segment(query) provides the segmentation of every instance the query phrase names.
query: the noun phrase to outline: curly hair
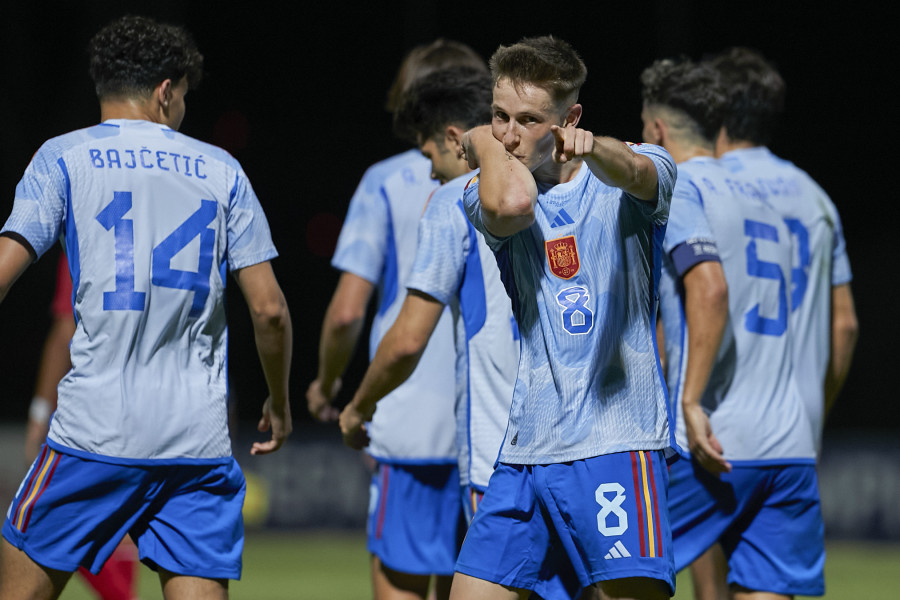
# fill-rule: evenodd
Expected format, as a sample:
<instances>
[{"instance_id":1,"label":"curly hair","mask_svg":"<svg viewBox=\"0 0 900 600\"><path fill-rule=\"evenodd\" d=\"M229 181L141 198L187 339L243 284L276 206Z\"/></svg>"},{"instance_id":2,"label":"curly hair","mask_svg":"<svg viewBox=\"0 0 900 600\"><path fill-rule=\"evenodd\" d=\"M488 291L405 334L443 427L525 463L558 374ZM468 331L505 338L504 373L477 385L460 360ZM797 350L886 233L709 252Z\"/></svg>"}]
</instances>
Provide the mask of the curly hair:
<instances>
[{"instance_id":1,"label":"curly hair","mask_svg":"<svg viewBox=\"0 0 900 600\"><path fill-rule=\"evenodd\" d=\"M572 46L566 42L552 36L522 38L518 43L508 46L500 46L490 59L489 64L494 84L502 78L508 78L517 88L524 84L531 84L546 90L554 101L560 104L576 101L580 89L587 77L587 67Z\"/></svg>"},{"instance_id":2,"label":"curly hair","mask_svg":"<svg viewBox=\"0 0 900 600\"><path fill-rule=\"evenodd\" d=\"M728 98L719 72L708 65L694 63L684 58L658 60L642 72L641 76L643 104L648 108L663 107L676 111L671 125L690 134L696 135L708 142L714 141L724 121L724 113Z\"/></svg>"},{"instance_id":3,"label":"curly hair","mask_svg":"<svg viewBox=\"0 0 900 600\"><path fill-rule=\"evenodd\" d=\"M705 61L720 72L729 95L724 122L728 135L733 139L746 140L758 145L765 145L771 142L784 109L786 88L785 82L773 64L768 61L757 51L744 47L732 47Z\"/></svg>"},{"instance_id":4,"label":"curly hair","mask_svg":"<svg viewBox=\"0 0 900 600\"><path fill-rule=\"evenodd\" d=\"M476 53L472 48L461 42L439 38L429 44L416 46L408 52L401 65L389 90L385 108L391 113L395 112L400 104L403 95L414 82L434 71L455 66L466 66L487 73L487 68L483 58Z\"/></svg>"},{"instance_id":5,"label":"curly hair","mask_svg":"<svg viewBox=\"0 0 900 600\"><path fill-rule=\"evenodd\" d=\"M421 141L436 136L448 125L452 124L467 129L491 122L492 79L484 69L476 69L469 66L457 66L436 71L414 82L403 96L394 116L394 131L397 136L417 144Z\"/></svg>"},{"instance_id":6,"label":"curly hair","mask_svg":"<svg viewBox=\"0 0 900 600\"><path fill-rule=\"evenodd\" d=\"M166 79L177 82L186 76L190 88L197 87L202 76L203 59L189 33L181 27L160 23L150 18L139 16L125 16L110 23L98 32L91 40L88 46L90 61L89 70L99 98L119 96L146 96L160 83Z\"/></svg>"}]
</instances>

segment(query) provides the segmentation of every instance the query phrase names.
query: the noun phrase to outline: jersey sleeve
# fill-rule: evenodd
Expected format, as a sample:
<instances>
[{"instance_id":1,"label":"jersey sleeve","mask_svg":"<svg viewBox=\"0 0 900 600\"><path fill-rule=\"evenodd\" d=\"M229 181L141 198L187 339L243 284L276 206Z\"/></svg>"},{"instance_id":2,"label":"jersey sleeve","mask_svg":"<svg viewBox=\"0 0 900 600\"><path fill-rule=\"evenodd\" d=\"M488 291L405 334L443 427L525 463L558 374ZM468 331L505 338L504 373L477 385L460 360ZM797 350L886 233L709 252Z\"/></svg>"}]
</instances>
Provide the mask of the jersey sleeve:
<instances>
[{"instance_id":1,"label":"jersey sleeve","mask_svg":"<svg viewBox=\"0 0 900 600\"><path fill-rule=\"evenodd\" d=\"M236 174L235 184L231 194L229 215L227 221L228 256L229 270L235 270L254 265L274 258L278 255L273 243L268 223L260 203L243 171L239 169Z\"/></svg>"},{"instance_id":2,"label":"jersey sleeve","mask_svg":"<svg viewBox=\"0 0 900 600\"><path fill-rule=\"evenodd\" d=\"M455 296L462 282L470 243L469 226L461 207L459 198L446 194L440 194L440 189L429 203L419 223L417 252L406 288L425 293L445 305Z\"/></svg>"},{"instance_id":3,"label":"jersey sleeve","mask_svg":"<svg viewBox=\"0 0 900 600\"><path fill-rule=\"evenodd\" d=\"M381 177L375 168L370 168L362 178L350 201L348 212L342 227L332 261L332 266L342 271L350 272L374 284L378 283L382 273L387 249L390 215L387 199L384 194Z\"/></svg>"},{"instance_id":4,"label":"jersey sleeve","mask_svg":"<svg viewBox=\"0 0 900 600\"><path fill-rule=\"evenodd\" d=\"M655 206L646 201L640 200L626 193L625 196L637 204L648 219L658 224L664 224L669 216L673 192L677 177L677 171L674 161L669 153L662 147L651 144L629 144L629 147L636 153L646 156L652 160L656 168L658 182L657 201Z\"/></svg>"},{"instance_id":5,"label":"jersey sleeve","mask_svg":"<svg viewBox=\"0 0 900 600\"><path fill-rule=\"evenodd\" d=\"M16 188L14 205L11 213L0 233L16 234L26 241L38 257L42 256L59 238L66 211L66 205L69 187L66 167L59 150L52 140L43 145L36 153Z\"/></svg>"},{"instance_id":6,"label":"jersey sleeve","mask_svg":"<svg viewBox=\"0 0 900 600\"><path fill-rule=\"evenodd\" d=\"M678 275L682 276L692 267L702 262L709 261L721 262L715 239L703 208L702 198L694 182L685 174L676 182L672 198L670 214L663 243L664 250L671 258Z\"/></svg>"}]
</instances>

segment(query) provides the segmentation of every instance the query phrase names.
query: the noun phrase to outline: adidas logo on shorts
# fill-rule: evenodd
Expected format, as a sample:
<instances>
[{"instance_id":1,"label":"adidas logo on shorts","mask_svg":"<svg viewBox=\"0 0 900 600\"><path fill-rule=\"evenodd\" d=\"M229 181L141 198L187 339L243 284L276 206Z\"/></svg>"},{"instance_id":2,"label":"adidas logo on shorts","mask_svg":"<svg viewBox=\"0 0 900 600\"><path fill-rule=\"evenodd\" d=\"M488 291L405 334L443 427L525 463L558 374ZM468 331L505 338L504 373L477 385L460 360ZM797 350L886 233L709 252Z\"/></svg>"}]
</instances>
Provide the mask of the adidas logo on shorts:
<instances>
[{"instance_id":1,"label":"adidas logo on shorts","mask_svg":"<svg viewBox=\"0 0 900 600\"><path fill-rule=\"evenodd\" d=\"M604 558L609 559L631 557L631 555L624 546L621 541L617 541Z\"/></svg>"}]
</instances>

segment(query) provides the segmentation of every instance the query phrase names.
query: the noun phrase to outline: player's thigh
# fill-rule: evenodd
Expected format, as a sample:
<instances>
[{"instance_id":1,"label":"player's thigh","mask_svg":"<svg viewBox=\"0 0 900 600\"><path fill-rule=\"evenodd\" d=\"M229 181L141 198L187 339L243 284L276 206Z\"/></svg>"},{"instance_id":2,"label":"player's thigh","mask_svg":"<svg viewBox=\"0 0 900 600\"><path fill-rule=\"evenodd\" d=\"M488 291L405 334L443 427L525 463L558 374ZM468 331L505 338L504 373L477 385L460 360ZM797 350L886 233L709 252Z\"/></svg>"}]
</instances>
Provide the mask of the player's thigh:
<instances>
[{"instance_id":1,"label":"player's thigh","mask_svg":"<svg viewBox=\"0 0 900 600\"><path fill-rule=\"evenodd\" d=\"M450 600L524 600L530 597L530 592L526 590L519 590L465 574L457 572L453 577L450 595Z\"/></svg>"},{"instance_id":2,"label":"player's thigh","mask_svg":"<svg viewBox=\"0 0 900 600\"><path fill-rule=\"evenodd\" d=\"M222 465L173 465L164 476L164 494L160 494L153 511L147 511L131 530L132 537L138 545L142 561L152 568L180 575L213 579L239 579L241 572L241 557L243 546L243 522L241 513L246 487L243 475L236 461L232 460Z\"/></svg>"},{"instance_id":3,"label":"player's thigh","mask_svg":"<svg viewBox=\"0 0 900 600\"><path fill-rule=\"evenodd\" d=\"M228 596L228 579L215 579L178 575L163 569L159 569L160 582L165 600L226 600Z\"/></svg>"},{"instance_id":4,"label":"player's thigh","mask_svg":"<svg viewBox=\"0 0 900 600\"><path fill-rule=\"evenodd\" d=\"M7 540L3 539L0 543L0 598L7 600L29 600L34 598L49 599L56 599L62 591L72 574L71 572L61 571L46 568L37 564L22 551L10 544Z\"/></svg>"}]
</instances>

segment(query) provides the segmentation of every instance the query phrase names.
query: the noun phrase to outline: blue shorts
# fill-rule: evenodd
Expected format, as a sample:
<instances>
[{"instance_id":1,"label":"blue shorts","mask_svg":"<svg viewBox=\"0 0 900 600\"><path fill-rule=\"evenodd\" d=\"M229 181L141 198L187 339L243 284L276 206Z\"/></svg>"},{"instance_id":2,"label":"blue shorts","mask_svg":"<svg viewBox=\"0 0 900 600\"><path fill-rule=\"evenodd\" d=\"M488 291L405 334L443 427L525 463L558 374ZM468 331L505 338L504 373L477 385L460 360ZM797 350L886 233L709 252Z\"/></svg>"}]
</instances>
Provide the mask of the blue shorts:
<instances>
[{"instance_id":1,"label":"blue shorts","mask_svg":"<svg viewBox=\"0 0 900 600\"><path fill-rule=\"evenodd\" d=\"M379 463L371 482L367 535L367 548L389 569L403 573L418 575L452 575L458 551L465 528L459 494L460 486L457 466L452 464L406 465Z\"/></svg>"},{"instance_id":2,"label":"blue shorts","mask_svg":"<svg viewBox=\"0 0 900 600\"><path fill-rule=\"evenodd\" d=\"M37 563L49 568L71 572L82 566L96 575L127 532L136 543L141 561L154 569L160 567L176 574L212 578L240 579L243 541L242 507L245 490L244 478L239 466L233 459L225 465L202 465L126 466L85 459L61 453L45 445L20 487L9 509L2 531L3 536Z\"/></svg>"},{"instance_id":3,"label":"blue shorts","mask_svg":"<svg viewBox=\"0 0 900 600\"><path fill-rule=\"evenodd\" d=\"M547 583L562 577L570 594L595 582L630 577L645 577L662 580L674 591L675 577L666 505L667 468L662 451L611 453L610 454L567 463L544 465L498 465L469 530L457 563L457 571L471 576L520 589L528 589L545 596Z\"/></svg>"},{"instance_id":4,"label":"blue shorts","mask_svg":"<svg viewBox=\"0 0 900 600\"><path fill-rule=\"evenodd\" d=\"M669 504L677 571L686 567L716 542L720 542L728 559L729 569L728 581L749 589L787 595L824 595L824 527L819 498L816 470L813 464L765 466L734 466L732 471L717 478L693 461L679 460L670 467Z\"/></svg>"}]
</instances>

